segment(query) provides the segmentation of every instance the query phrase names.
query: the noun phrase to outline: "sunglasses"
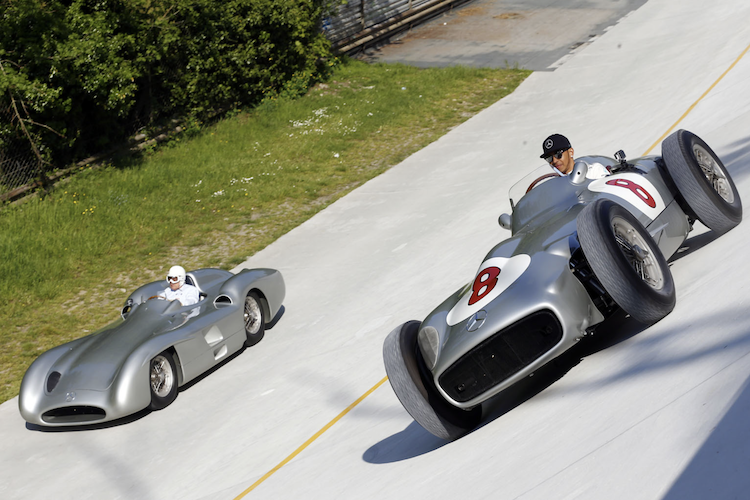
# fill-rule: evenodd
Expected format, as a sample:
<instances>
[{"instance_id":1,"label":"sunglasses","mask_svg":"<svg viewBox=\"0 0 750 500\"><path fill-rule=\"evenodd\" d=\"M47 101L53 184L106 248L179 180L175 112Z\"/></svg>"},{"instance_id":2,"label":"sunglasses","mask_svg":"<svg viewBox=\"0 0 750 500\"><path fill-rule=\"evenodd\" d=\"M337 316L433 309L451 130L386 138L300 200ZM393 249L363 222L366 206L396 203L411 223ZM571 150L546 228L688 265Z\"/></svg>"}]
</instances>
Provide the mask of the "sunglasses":
<instances>
[{"instance_id":1,"label":"sunglasses","mask_svg":"<svg viewBox=\"0 0 750 500\"><path fill-rule=\"evenodd\" d=\"M167 280L171 283L175 283L179 282L179 277L175 276L168 276Z\"/></svg>"},{"instance_id":2,"label":"sunglasses","mask_svg":"<svg viewBox=\"0 0 750 500\"><path fill-rule=\"evenodd\" d=\"M553 159L561 159L564 153L564 152L568 150L566 149L558 151L552 155L546 156L543 159L549 163L552 163Z\"/></svg>"}]
</instances>

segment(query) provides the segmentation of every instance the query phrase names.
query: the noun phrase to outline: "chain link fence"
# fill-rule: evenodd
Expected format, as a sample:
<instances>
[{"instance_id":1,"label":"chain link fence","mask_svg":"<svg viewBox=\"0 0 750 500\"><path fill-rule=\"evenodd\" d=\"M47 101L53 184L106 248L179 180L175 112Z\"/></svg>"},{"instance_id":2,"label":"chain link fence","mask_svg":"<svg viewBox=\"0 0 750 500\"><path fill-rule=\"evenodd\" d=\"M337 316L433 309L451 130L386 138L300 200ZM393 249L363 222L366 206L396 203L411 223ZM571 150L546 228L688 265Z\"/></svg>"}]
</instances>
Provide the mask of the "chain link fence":
<instances>
[{"instance_id":1,"label":"chain link fence","mask_svg":"<svg viewBox=\"0 0 750 500\"><path fill-rule=\"evenodd\" d=\"M44 167L34 150L34 146L20 125L19 119L12 105L0 110L0 200L9 200L22 188L40 179L44 172Z\"/></svg>"}]
</instances>

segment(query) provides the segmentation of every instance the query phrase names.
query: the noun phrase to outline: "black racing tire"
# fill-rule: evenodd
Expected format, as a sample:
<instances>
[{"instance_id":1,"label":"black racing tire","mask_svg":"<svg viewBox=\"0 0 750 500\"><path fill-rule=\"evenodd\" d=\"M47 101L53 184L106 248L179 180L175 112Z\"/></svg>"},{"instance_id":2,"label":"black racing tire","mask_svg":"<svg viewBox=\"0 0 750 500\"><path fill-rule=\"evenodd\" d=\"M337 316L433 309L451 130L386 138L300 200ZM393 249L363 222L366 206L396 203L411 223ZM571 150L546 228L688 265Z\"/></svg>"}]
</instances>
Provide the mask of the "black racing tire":
<instances>
[{"instance_id":1,"label":"black racing tire","mask_svg":"<svg viewBox=\"0 0 750 500\"><path fill-rule=\"evenodd\" d=\"M732 179L722 162L709 146L695 134L685 130L678 130L662 141L662 155L668 172L683 199L698 220L718 234L723 234L738 225L742 219L742 206L740 196Z\"/></svg>"},{"instance_id":2,"label":"black racing tire","mask_svg":"<svg viewBox=\"0 0 750 500\"><path fill-rule=\"evenodd\" d=\"M384 362L389 381L397 397L407 411L425 430L444 440L455 440L476 427L481 420L481 404L469 410L464 410L448 403L439 393L431 380L423 375L419 365L423 363L417 344L417 337L420 321L410 321L394 329L385 339L383 349Z\"/></svg>"},{"instance_id":3,"label":"black racing tire","mask_svg":"<svg viewBox=\"0 0 750 500\"><path fill-rule=\"evenodd\" d=\"M651 324L661 319L672 311L676 302L674 281L665 258L649 233L629 211L611 200L600 199L582 209L577 218L578 237L584 254L595 275L612 299L631 317L642 323Z\"/></svg>"},{"instance_id":4,"label":"black racing tire","mask_svg":"<svg viewBox=\"0 0 750 500\"><path fill-rule=\"evenodd\" d=\"M246 335L245 347L250 347L258 343L263 339L265 330L265 319L263 313L263 309L260 297L255 291L250 291L246 297L244 305L243 317Z\"/></svg>"},{"instance_id":5,"label":"black racing tire","mask_svg":"<svg viewBox=\"0 0 750 500\"><path fill-rule=\"evenodd\" d=\"M161 410L173 402L177 396L178 380L176 365L171 353L165 351L156 356L150 361L149 374L149 384L151 395L151 402L149 408L152 410Z\"/></svg>"}]
</instances>

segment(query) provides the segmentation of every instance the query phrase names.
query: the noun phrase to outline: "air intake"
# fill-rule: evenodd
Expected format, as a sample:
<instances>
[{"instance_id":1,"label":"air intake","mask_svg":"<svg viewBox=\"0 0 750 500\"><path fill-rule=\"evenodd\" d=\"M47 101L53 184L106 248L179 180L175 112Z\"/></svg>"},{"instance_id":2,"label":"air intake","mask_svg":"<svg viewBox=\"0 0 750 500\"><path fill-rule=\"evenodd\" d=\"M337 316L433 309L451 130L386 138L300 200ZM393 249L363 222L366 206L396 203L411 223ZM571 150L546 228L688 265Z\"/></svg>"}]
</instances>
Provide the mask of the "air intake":
<instances>
[{"instance_id":1,"label":"air intake","mask_svg":"<svg viewBox=\"0 0 750 500\"><path fill-rule=\"evenodd\" d=\"M57 385L61 377L60 373L54 370L49 376L47 380L46 389L48 393L51 393Z\"/></svg>"},{"instance_id":2,"label":"air intake","mask_svg":"<svg viewBox=\"0 0 750 500\"><path fill-rule=\"evenodd\" d=\"M562 338L562 328L557 318L551 311L544 310L533 313L529 316L498 332L472 349L440 375L439 384L450 397L459 402L466 402L491 389L530 364L559 343Z\"/></svg>"},{"instance_id":3,"label":"air intake","mask_svg":"<svg viewBox=\"0 0 750 500\"><path fill-rule=\"evenodd\" d=\"M42 420L50 424L59 423L86 423L101 420L106 417L106 412L101 408L89 406L71 406L67 407L58 408L45 412L42 416Z\"/></svg>"}]
</instances>

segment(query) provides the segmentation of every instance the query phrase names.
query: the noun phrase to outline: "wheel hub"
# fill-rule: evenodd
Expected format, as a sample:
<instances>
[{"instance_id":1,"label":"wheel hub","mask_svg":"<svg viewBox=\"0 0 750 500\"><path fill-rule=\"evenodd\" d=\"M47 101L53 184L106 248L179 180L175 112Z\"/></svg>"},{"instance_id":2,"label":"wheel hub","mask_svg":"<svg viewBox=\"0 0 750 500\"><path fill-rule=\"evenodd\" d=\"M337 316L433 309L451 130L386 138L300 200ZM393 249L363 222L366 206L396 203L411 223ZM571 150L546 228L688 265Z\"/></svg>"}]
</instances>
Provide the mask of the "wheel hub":
<instances>
[{"instance_id":1,"label":"wheel hub","mask_svg":"<svg viewBox=\"0 0 750 500\"><path fill-rule=\"evenodd\" d=\"M613 228L616 240L625 257L641 279L652 288L659 289L663 286L664 278L652 252L647 242L632 226L629 222L622 218L618 217L613 220Z\"/></svg>"},{"instance_id":2,"label":"wheel hub","mask_svg":"<svg viewBox=\"0 0 750 500\"><path fill-rule=\"evenodd\" d=\"M725 173L710 153L701 146L695 143L693 150L696 160L708 182L712 187L726 202L730 204L734 202L734 194L729 182Z\"/></svg>"},{"instance_id":3,"label":"wheel hub","mask_svg":"<svg viewBox=\"0 0 750 500\"><path fill-rule=\"evenodd\" d=\"M254 298L248 296L245 301L244 314L244 319L246 331L251 334L257 333L260 329L260 324L259 320L260 316L260 306Z\"/></svg>"},{"instance_id":4,"label":"wheel hub","mask_svg":"<svg viewBox=\"0 0 750 500\"><path fill-rule=\"evenodd\" d=\"M161 356L152 361L150 377L151 386L154 393L161 397L166 396L171 390L172 380L171 371L166 369L167 360Z\"/></svg>"}]
</instances>

